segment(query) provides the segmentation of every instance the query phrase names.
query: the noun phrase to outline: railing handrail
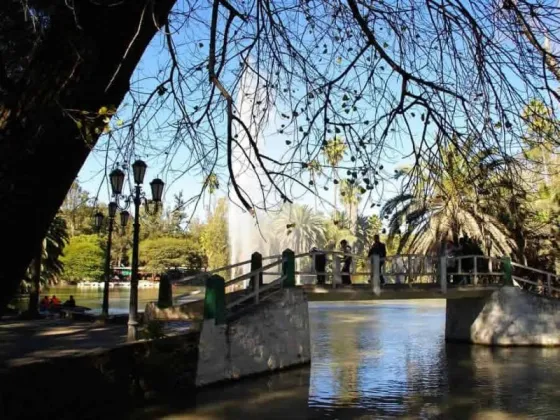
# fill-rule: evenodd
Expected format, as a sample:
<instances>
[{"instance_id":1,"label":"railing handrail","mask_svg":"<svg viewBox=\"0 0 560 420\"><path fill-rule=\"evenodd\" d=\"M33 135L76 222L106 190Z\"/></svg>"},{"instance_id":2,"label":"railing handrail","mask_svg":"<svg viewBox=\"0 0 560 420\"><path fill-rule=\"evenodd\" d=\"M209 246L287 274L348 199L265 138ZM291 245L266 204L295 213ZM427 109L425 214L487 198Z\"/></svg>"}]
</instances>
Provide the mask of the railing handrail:
<instances>
[{"instance_id":1,"label":"railing handrail","mask_svg":"<svg viewBox=\"0 0 560 420\"><path fill-rule=\"evenodd\" d=\"M248 273L244 274L233 279L225 283L225 287L228 287L250 278L257 275L265 270L279 265L283 263L283 262L284 261L280 260L261 267Z\"/></svg>"},{"instance_id":2,"label":"railing handrail","mask_svg":"<svg viewBox=\"0 0 560 420\"><path fill-rule=\"evenodd\" d=\"M175 280L171 280L172 283L182 283L196 279L196 278L209 276L216 273L241 266L246 264L251 263L251 259L246 261L240 262L226 266L222 267L209 271L207 271Z\"/></svg>"},{"instance_id":3,"label":"railing handrail","mask_svg":"<svg viewBox=\"0 0 560 420\"><path fill-rule=\"evenodd\" d=\"M520 268L529 270L537 273L546 275L550 275L556 278L559 276L553 273L538 269L518 263L512 262L511 264L512 266Z\"/></svg>"},{"instance_id":4,"label":"railing handrail","mask_svg":"<svg viewBox=\"0 0 560 420\"><path fill-rule=\"evenodd\" d=\"M537 282L531 280L516 276L512 276L512 279L516 281L521 282L527 283L536 286L541 286L546 289L555 291L560 292L560 288L557 288L553 286L545 284L545 283L540 284Z\"/></svg>"},{"instance_id":5,"label":"railing handrail","mask_svg":"<svg viewBox=\"0 0 560 420\"><path fill-rule=\"evenodd\" d=\"M248 300L256 297L258 298L262 292L268 290L277 285L282 283L286 277L285 275L265 285L261 286L256 290L252 292L242 296L236 300L227 304L225 309L230 309L235 306Z\"/></svg>"}]
</instances>

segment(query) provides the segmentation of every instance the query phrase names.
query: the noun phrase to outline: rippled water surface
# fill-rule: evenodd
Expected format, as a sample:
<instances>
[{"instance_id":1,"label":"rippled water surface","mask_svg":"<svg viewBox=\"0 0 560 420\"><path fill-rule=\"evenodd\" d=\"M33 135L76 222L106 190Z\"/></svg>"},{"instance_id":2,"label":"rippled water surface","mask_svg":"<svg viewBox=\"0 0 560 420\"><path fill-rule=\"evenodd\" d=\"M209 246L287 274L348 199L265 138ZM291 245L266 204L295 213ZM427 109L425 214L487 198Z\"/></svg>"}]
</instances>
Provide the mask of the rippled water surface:
<instances>
[{"instance_id":1,"label":"rippled water surface","mask_svg":"<svg viewBox=\"0 0 560 420\"><path fill-rule=\"evenodd\" d=\"M500 349L475 346L446 344L444 340L445 316L445 301L424 301L343 304L310 303L310 319L312 334L312 364L310 368L297 369L268 377L245 380L231 385L203 390L196 397L196 405L180 403L143 409L137 418L210 419L309 419L332 418L382 419L386 418L501 419L560 419L560 349L519 348Z\"/></svg>"}]
</instances>

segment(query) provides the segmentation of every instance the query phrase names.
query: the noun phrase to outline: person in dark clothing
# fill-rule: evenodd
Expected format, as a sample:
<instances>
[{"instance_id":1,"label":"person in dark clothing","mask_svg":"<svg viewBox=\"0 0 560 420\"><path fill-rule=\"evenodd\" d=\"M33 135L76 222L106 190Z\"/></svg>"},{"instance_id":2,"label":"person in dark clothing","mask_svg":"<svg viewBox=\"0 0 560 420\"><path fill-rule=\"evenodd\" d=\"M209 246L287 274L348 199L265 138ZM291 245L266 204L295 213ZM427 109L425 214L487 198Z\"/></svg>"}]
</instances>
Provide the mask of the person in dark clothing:
<instances>
[{"instance_id":1,"label":"person in dark clothing","mask_svg":"<svg viewBox=\"0 0 560 420\"><path fill-rule=\"evenodd\" d=\"M71 294L68 300L64 302L63 306L68 308L72 308L76 307L76 303L74 298Z\"/></svg>"},{"instance_id":2,"label":"person in dark clothing","mask_svg":"<svg viewBox=\"0 0 560 420\"><path fill-rule=\"evenodd\" d=\"M326 268L326 257L325 253L320 251L314 247L311 251L314 259L315 267L315 272L323 274L317 274L317 285L324 285L326 278L325 272Z\"/></svg>"},{"instance_id":3,"label":"person in dark clothing","mask_svg":"<svg viewBox=\"0 0 560 420\"><path fill-rule=\"evenodd\" d=\"M377 233L374 237L374 242L371 247L368 253L368 258L370 258L374 255L378 255L380 258L380 270L382 274L383 271L384 263L385 263L384 259L386 256L386 245L380 241L380 237ZM380 280L381 284L385 284L385 280L381 273Z\"/></svg>"},{"instance_id":4,"label":"person in dark clothing","mask_svg":"<svg viewBox=\"0 0 560 420\"><path fill-rule=\"evenodd\" d=\"M341 270L342 274L342 284L349 285L353 284L351 283L350 268L352 263L352 259L351 255L343 255L343 265ZM351 248L346 240L342 240L340 243L341 251L345 254L351 254Z\"/></svg>"}]
</instances>

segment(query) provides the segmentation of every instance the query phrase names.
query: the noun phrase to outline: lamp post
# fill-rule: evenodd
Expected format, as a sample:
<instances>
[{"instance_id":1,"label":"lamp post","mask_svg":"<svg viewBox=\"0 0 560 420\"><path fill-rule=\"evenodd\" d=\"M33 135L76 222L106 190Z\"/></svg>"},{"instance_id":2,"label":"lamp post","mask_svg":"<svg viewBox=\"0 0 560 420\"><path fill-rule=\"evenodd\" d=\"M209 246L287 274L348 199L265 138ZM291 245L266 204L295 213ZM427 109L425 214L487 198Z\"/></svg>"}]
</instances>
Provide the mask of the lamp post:
<instances>
[{"instance_id":1,"label":"lamp post","mask_svg":"<svg viewBox=\"0 0 560 420\"><path fill-rule=\"evenodd\" d=\"M128 332L128 341L133 341L137 340L138 312L138 273L139 259L140 207L143 202L147 213L152 214L158 212L158 206L161 201L163 191L164 183L161 179L156 178L150 184L152 195L152 200L155 204L155 208L151 210L147 199L142 191L142 186L147 167L147 164L141 160L138 160L132 164L134 183L134 193L128 197L122 197L122 190L125 176L124 172L118 169L111 172L110 179L112 190L117 202L120 198L124 198L124 209L128 208L132 202L134 206L133 241L130 298L129 307ZM128 221L128 212L125 216ZM121 212L121 223L123 217Z\"/></svg>"},{"instance_id":2,"label":"lamp post","mask_svg":"<svg viewBox=\"0 0 560 420\"><path fill-rule=\"evenodd\" d=\"M108 204L108 233L105 257L104 272L104 282L102 308L102 317L107 319L109 312L109 284L111 276L111 259L112 237L114 222L118 206L114 201ZM95 227L97 231L101 230L103 224L104 214L98 211L94 216ZM121 212L121 223L123 220L123 212Z\"/></svg>"}]
</instances>

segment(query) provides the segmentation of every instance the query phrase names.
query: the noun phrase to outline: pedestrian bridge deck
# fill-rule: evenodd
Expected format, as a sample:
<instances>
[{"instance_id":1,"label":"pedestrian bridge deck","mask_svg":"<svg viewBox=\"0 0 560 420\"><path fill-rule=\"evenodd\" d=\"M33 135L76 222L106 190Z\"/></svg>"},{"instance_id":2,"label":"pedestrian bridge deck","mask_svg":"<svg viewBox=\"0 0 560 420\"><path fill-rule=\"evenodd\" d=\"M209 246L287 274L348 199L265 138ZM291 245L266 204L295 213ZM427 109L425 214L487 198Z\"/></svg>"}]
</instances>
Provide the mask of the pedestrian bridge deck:
<instances>
[{"instance_id":1,"label":"pedestrian bridge deck","mask_svg":"<svg viewBox=\"0 0 560 420\"><path fill-rule=\"evenodd\" d=\"M499 289L500 285L486 285L482 286L464 285L448 285L447 293L443 294L440 285L436 283L426 283L422 284L389 284L382 286L380 296L374 294L371 284L339 285L335 288L328 284L323 286L315 285L307 285L301 286L306 292L308 301L356 301L379 300L416 299L454 299L486 296Z\"/></svg>"}]
</instances>

